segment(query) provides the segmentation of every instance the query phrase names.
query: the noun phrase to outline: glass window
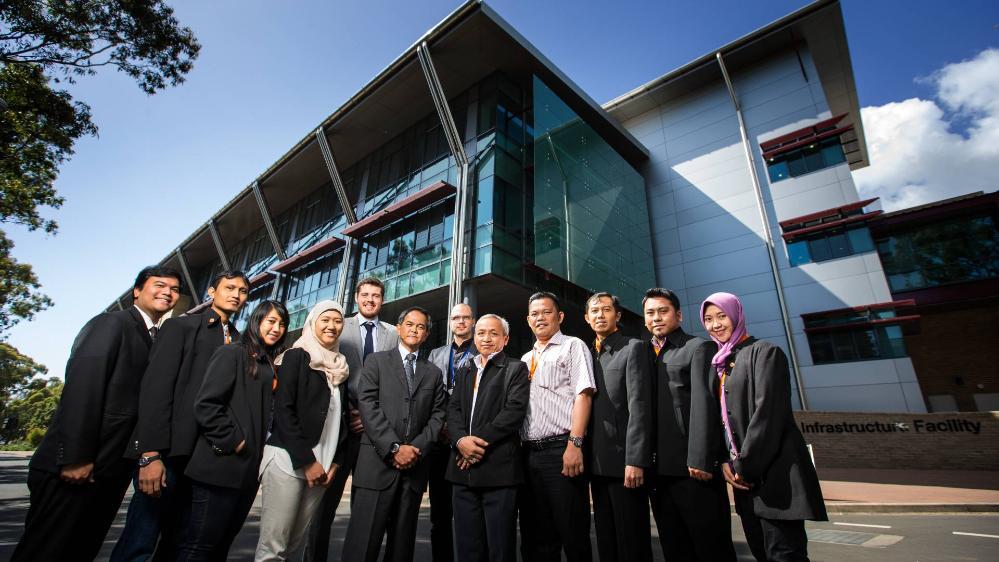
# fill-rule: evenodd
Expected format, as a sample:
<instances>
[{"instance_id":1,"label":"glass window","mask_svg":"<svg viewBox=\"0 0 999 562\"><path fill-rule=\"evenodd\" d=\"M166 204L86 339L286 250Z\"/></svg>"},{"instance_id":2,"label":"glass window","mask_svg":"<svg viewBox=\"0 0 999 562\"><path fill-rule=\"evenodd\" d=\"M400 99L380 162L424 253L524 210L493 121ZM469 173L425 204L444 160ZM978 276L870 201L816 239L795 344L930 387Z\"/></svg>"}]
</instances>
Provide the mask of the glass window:
<instances>
[{"instance_id":1,"label":"glass window","mask_svg":"<svg viewBox=\"0 0 999 562\"><path fill-rule=\"evenodd\" d=\"M834 137L778 155L767 162L771 183L792 177L796 177L843 163L846 161L839 137Z\"/></svg>"},{"instance_id":2,"label":"glass window","mask_svg":"<svg viewBox=\"0 0 999 562\"><path fill-rule=\"evenodd\" d=\"M862 228L855 228L851 229L846 232L853 253L860 253L872 251L874 250L874 245L868 227L864 227Z\"/></svg>"},{"instance_id":3,"label":"glass window","mask_svg":"<svg viewBox=\"0 0 999 562\"><path fill-rule=\"evenodd\" d=\"M637 307L641 300L640 288L655 285L652 267L651 231L648 220L644 178L587 123L562 100L536 75L533 79L534 134L533 143L533 199L534 261L538 266L587 290L606 290L615 292L627 307ZM523 173L498 159L496 173L515 186ZM616 272L610 280L607 272Z\"/></svg>"},{"instance_id":4,"label":"glass window","mask_svg":"<svg viewBox=\"0 0 999 562\"><path fill-rule=\"evenodd\" d=\"M833 257L828 239L824 238L816 238L808 241L810 254L815 262L819 262L829 260Z\"/></svg>"},{"instance_id":5,"label":"glass window","mask_svg":"<svg viewBox=\"0 0 999 562\"><path fill-rule=\"evenodd\" d=\"M787 161L785 160L780 160L768 165L768 170L771 183L772 183L786 179L790 177L790 173Z\"/></svg>"},{"instance_id":6,"label":"glass window","mask_svg":"<svg viewBox=\"0 0 999 562\"><path fill-rule=\"evenodd\" d=\"M808 241L795 241L787 244L788 255L790 264L792 266L796 266L813 261L812 260L809 251Z\"/></svg>"},{"instance_id":7,"label":"glass window","mask_svg":"<svg viewBox=\"0 0 999 562\"><path fill-rule=\"evenodd\" d=\"M827 239L829 243L831 258L839 258L851 255L850 247L846 235L843 233L839 233L831 235Z\"/></svg>"}]
</instances>

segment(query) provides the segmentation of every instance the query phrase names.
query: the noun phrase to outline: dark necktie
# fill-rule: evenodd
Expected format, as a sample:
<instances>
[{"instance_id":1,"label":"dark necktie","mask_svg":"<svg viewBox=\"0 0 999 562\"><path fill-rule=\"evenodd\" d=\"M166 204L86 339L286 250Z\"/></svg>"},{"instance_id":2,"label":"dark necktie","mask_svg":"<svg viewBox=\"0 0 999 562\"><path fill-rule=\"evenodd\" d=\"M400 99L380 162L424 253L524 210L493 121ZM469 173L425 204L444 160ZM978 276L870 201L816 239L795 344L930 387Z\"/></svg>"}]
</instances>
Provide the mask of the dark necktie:
<instances>
[{"instance_id":1,"label":"dark necktie","mask_svg":"<svg viewBox=\"0 0 999 562\"><path fill-rule=\"evenodd\" d=\"M373 322L369 321L363 324L367 331L365 337L364 345L363 349L362 362L366 359L366 357L374 351L373 332L375 326Z\"/></svg>"},{"instance_id":2,"label":"dark necktie","mask_svg":"<svg viewBox=\"0 0 999 562\"><path fill-rule=\"evenodd\" d=\"M148 331L152 341L155 341L158 331L158 327L156 326L151 326Z\"/></svg>"},{"instance_id":3,"label":"dark necktie","mask_svg":"<svg viewBox=\"0 0 999 562\"><path fill-rule=\"evenodd\" d=\"M414 371L414 363L416 358L416 354L410 353L405 357L405 365L407 388L409 395L412 396L413 392L413 383L415 374Z\"/></svg>"}]
</instances>

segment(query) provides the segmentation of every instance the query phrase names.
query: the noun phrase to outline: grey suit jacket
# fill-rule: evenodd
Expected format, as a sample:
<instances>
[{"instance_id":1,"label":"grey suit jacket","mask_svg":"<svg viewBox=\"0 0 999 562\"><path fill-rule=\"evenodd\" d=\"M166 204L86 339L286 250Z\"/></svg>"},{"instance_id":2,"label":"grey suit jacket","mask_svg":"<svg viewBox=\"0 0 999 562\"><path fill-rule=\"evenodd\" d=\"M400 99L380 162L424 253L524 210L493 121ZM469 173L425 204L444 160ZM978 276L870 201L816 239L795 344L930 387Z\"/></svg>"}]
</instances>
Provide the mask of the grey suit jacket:
<instances>
[{"instance_id":1,"label":"grey suit jacket","mask_svg":"<svg viewBox=\"0 0 999 562\"><path fill-rule=\"evenodd\" d=\"M431 350L427 359L442 371L442 379L445 384L445 390L450 393L454 389L449 387L449 382L447 380L452 343L450 341L448 344ZM455 357L455 363L456 374L464 365L469 364L474 356L478 353L474 343L470 342L467 356L464 356L464 361L458 362L461 356Z\"/></svg>"},{"instance_id":2,"label":"grey suit jacket","mask_svg":"<svg viewBox=\"0 0 999 562\"><path fill-rule=\"evenodd\" d=\"M647 366L644 343L640 340L616 332L604 339L602 351L599 355L594 351L594 371L597 390L594 396L589 429L592 473L602 476L624 478L625 465L651 468L654 437L653 412L653 382Z\"/></svg>"},{"instance_id":3,"label":"grey suit jacket","mask_svg":"<svg viewBox=\"0 0 999 562\"><path fill-rule=\"evenodd\" d=\"M347 389L348 399L352 406L357 405L357 381L363 362L362 358L364 343L360 335L360 314L345 318L343 331L340 340L339 350L345 357L348 364L349 372ZM376 336L376 344L375 352L397 349L399 342L398 333L394 325L380 320L375 328Z\"/></svg>"},{"instance_id":4,"label":"grey suit jacket","mask_svg":"<svg viewBox=\"0 0 999 562\"><path fill-rule=\"evenodd\" d=\"M409 444L421 450L421 458L413 468L408 469L409 481L413 490L422 494L425 490L429 472L429 463L425 458L431 446L437 439L445 420L445 395L441 371L425 359L416 359L412 397L408 393L403 362L397 349L371 354L358 375L358 406L364 427L357 463L353 476L353 486L375 490L384 490L393 484L401 472L386 461L393 443Z\"/></svg>"}]
</instances>

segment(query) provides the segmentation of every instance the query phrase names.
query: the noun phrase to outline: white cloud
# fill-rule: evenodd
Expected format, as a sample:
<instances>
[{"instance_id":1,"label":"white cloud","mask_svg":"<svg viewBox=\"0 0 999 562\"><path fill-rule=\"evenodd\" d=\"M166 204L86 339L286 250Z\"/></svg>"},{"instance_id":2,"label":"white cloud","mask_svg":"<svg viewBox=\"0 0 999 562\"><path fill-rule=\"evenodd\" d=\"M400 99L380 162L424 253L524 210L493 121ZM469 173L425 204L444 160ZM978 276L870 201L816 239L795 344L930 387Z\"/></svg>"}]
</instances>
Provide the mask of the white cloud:
<instances>
[{"instance_id":1,"label":"white cloud","mask_svg":"<svg viewBox=\"0 0 999 562\"><path fill-rule=\"evenodd\" d=\"M862 107L862 116L871 165L853 174L862 197L880 196L885 210L899 209L977 191L993 191L999 188L999 49L982 50L974 59L946 65L926 80L936 88L936 100L913 98L880 106ZM951 125L957 119L967 125L965 134L954 132Z\"/></svg>"}]
</instances>

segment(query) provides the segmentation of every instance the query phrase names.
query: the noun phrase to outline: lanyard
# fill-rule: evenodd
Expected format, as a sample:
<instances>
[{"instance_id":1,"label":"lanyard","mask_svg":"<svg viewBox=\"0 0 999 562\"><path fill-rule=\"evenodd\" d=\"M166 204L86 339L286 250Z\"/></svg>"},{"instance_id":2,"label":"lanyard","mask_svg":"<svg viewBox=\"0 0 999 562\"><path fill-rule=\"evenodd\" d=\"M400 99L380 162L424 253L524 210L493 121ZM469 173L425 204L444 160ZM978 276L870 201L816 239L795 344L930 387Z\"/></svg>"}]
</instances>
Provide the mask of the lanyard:
<instances>
[{"instance_id":1,"label":"lanyard","mask_svg":"<svg viewBox=\"0 0 999 562\"><path fill-rule=\"evenodd\" d=\"M470 353L471 349L471 345L470 345L458 359L457 363L455 363L455 350L453 346L450 351L449 361L450 365L449 374L449 388L453 388L455 384L456 370L458 366L464 365L466 359Z\"/></svg>"},{"instance_id":2,"label":"lanyard","mask_svg":"<svg viewBox=\"0 0 999 562\"><path fill-rule=\"evenodd\" d=\"M534 349L532 349L531 363L529 369L529 380L533 380L534 373L540 365L540 361L542 357L544 352L548 349L548 345L539 352Z\"/></svg>"}]
</instances>

